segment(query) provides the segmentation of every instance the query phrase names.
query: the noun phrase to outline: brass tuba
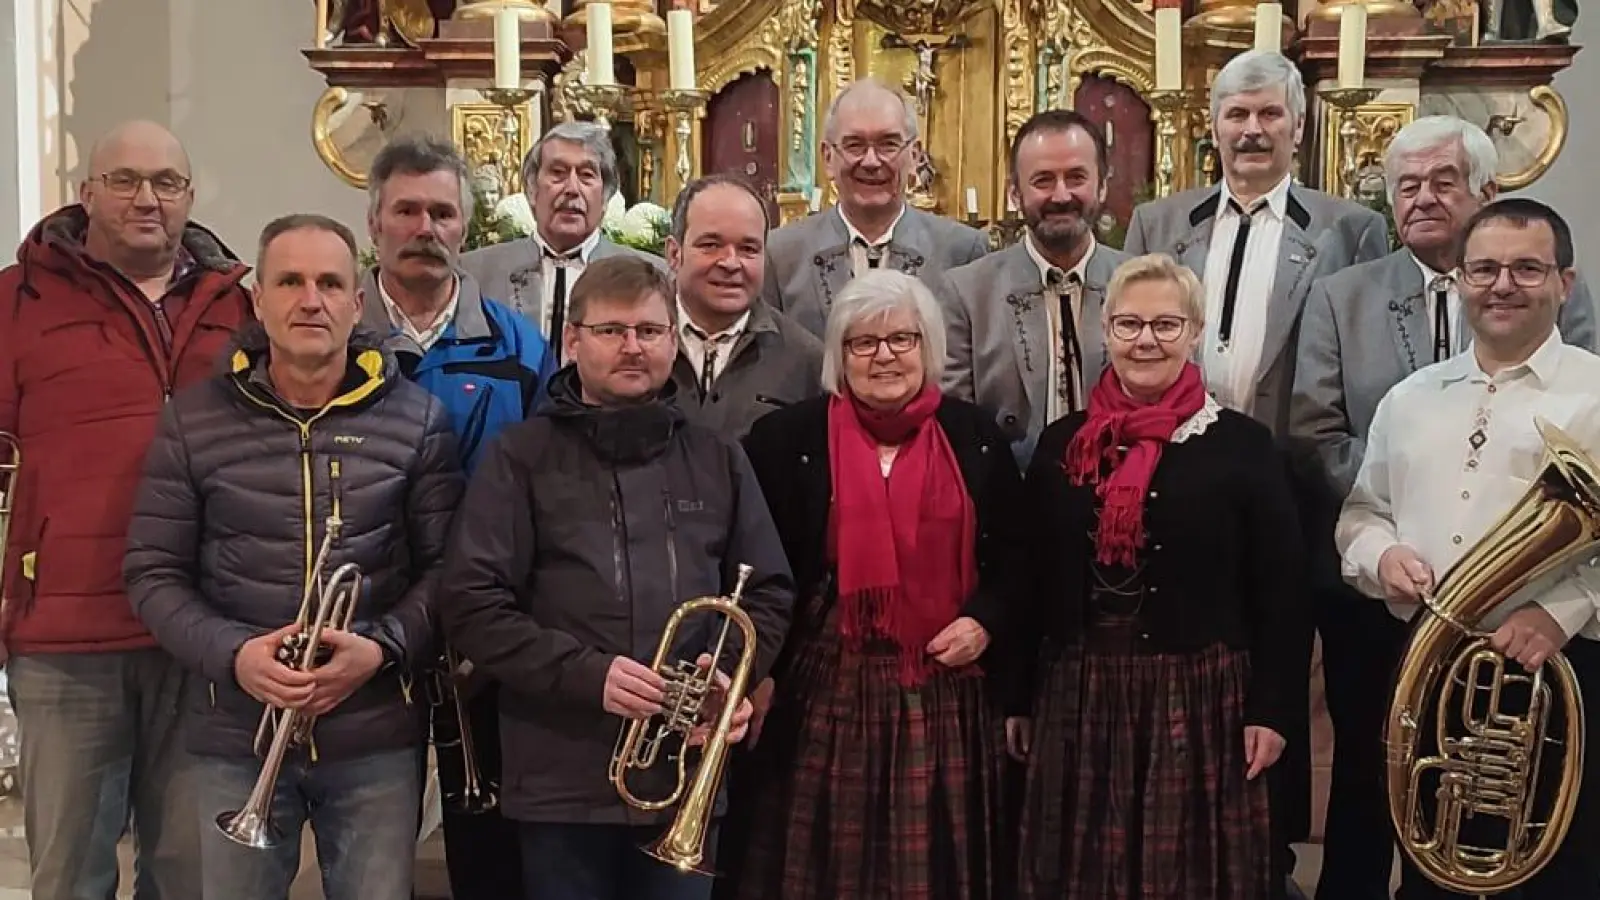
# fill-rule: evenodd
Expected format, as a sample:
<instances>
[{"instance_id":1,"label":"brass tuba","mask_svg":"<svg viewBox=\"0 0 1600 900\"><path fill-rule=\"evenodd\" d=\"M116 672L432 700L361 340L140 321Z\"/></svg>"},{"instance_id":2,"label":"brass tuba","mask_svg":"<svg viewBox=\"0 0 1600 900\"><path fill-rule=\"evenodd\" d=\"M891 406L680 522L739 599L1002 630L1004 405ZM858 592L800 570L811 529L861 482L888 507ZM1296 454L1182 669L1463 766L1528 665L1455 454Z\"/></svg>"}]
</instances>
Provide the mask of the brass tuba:
<instances>
[{"instance_id":1,"label":"brass tuba","mask_svg":"<svg viewBox=\"0 0 1600 900\"><path fill-rule=\"evenodd\" d=\"M1403 850L1428 879L1449 890L1472 895L1495 895L1524 883L1549 862L1570 828L1582 775L1584 714L1580 689L1569 661L1558 652L1531 676L1490 646L1487 634L1475 630L1484 617L1523 588L1572 564L1589 562L1600 548L1600 468L1561 430L1542 420L1535 420L1546 449L1531 489L1440 579L1435 595L1425 601L1430 614L1418 618L1400 666L1384 729L1390 814ZM1419 743L1431 706L1438 749L1425 757ZM1547 744L1561 748L1558 768L1546 760ZM1431 819L1421 804L1430 792L1438 801ZM1560 711L1561 733L1550 735L1552 713ZM1464 833L1468 821L1485 832ZM1560 782L1546 783L1553 771Z\"/></svg>"},{"instance_id":2,"label":"brass tuba","mask_svg":"<svg viewBox=\"0 0 1600 900\"><path fill-rule=\"evenodd\" d=\"M263 767L242 810L220 814L216 824L226 837L246 847L263 850L276 846L282 836L275 832L269 819L277 782L289 748L308 742L316 718L296 709L277 710L269 705L264 711L256 735L257 752L264 757ZM285 638L277 656L284 664L299 671L312 671L317 667L322 633L327 629L348 630L360 597L361 570L353 563L338 567L323 585L321 575L342 523L336 516L327 520L326 532L312 570L315 576L307 581L296 623L301 626L298 632ZM261 744L271 735L264 750Z\"/></svg>"},{"instance_id":3,"label":"brass tuba","mask_svg":"<svg viewBox=\"0 0 1600 900\"><path fill-rule=\"evenodd\" d=\"M8 547L7 538L17 491L22 460L21 444L18 438L6 432L0 432L0 598L4 596L5 584L5 567ZM4 600L0 599L0 610L4 605Z\"/></svg>"},{"instance_id":4,"label":"brass tuba","mask_svg":"<svg viewBox=\"0 0 1600 900\"><path fill-rule=\"evenodd\" d=\"M748 614L739 605L744 586L754 570L741 563L733 591L726 597L703 597L687 601L675 609L667 623L651 666L667 683L663 711L652 732L646 733L654 720L630 720L624 727L610 765L609 778L626 804L644 811L657 811L682 801L665 835L643 849L649 855L683 872L712 874L701 867L710 820L728 755L732 718L745 697L756 650L756 630ZM677 785L669 796L655 801L638 798L627 786L628 771L653 768L668 738L676 735L684 740L699 723L703 704L713 690L718 665L733 625L743 633L743 647L714 726L692 779L686 771L688 747L681 747L676 751ZM685 660L669 666L666 661L685 617L704 610L725 616L709 668L702 670L694 662Z\"/></svg>"}]
</instances>

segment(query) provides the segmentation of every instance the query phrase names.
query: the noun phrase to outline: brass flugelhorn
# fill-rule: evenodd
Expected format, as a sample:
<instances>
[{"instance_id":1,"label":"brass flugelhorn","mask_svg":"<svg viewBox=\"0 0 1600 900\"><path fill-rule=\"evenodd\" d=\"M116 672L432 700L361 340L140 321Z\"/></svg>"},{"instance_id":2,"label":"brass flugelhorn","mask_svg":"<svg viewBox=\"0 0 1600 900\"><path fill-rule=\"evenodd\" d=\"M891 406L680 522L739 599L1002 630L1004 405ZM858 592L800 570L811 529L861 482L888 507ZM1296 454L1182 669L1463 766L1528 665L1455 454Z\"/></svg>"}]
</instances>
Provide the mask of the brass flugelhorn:
<instances>
[{"instance_id":1,"label":"brass flugelhorn","mask_svg":"<svg viewBox=\"0 0 1600 900\"><path fill-rule=\"evenodd\" d=\"M683 872L712 874L701 867L714 804L728 757L733 717L746 696L757 645L755 625L740 604L743 590L754 569L741 563L733 591L727 597L709 596L687 601L676 608L667 622L651 667L666 683L662 714L647 720L633 719L624 726L609 768L609 778L626 804L643 811L657 811L678 803L679 808L664 836L642 849L650 856ZM687 772L687 738L700 723L703 706L714 690L719 663L734 625L742 632L743 647L692 779ZM705 611L725 617L709 666L702 670L694 661L666 662L685 618ZM648 801L635 795L626 784L629 770L648 770L656 764L666 741L674 735L686 742L676 751L677 785L668 797Z\"/></svg>"},{"instance_id":2,"label":"brass flugelhorn","mask_svg":"<svg viewBox=\"0 0 1600 900\"><path fill-rule=\"evenodd\" d=\"M22 461L22 452L20 440L10 433L0 431L0 610L4 605L5 578L8 546L7 540Z\"/></svg>"},{"instance_id":3,"label":"brass flugelhorn","mask_svg":"<svg viewBox=\"0 0 1600 900\"><path fill-rule=\"evenodd\" d=\"M1524 883L1549 862L1568 833L1582 781L1584 714L1581 692L1570 662L1559 652L1531 675L1491 647L1488 634L1477 631L1480 620L1524 588L1573 564L1590 564L1600 545L1600 469L1569 436L1544 420L1535 420L1545 447L1538 474L1528 491L1442 578L1410 636L1385 724L1389 808L1401 848L1427 878L1446 889L1475 896L1495 895ZM1431 710L1436 749L1425 756L1421 742ZM1559 766L1545 759L1550 746L1559 747ZM1423 804L1429 795L1438 801L1430 818ZM1559 714L1559 734L1551 735L1553 714Z\"/></svg>"},{"instance_id":4,"label":"brass flugelhorn","mask_svg":"<svg viewBox=\"0 0 1600 900\"><path fill-rule=\"evenodd\" d=\"M286 637L277 657L288 667L305 673L317 668L322 635L325 629L348 630L359 600L362 572L354 563L339 566L323 584L321 576L342 523L335 515L327 520L325 535L313 567L314 577L308 579L296 622L300 627L296 633ZM243 809L224 813L217 818L217 826L227 838L253 849L270 849L281 840L269 820L273 799L285 756L291 747L308 742L316 718L298 709L278 710L268 705L257 728L256 745L265 761ZM270 733L270 743L262 754L261 741Z\"/></svg>"}]
</instances>

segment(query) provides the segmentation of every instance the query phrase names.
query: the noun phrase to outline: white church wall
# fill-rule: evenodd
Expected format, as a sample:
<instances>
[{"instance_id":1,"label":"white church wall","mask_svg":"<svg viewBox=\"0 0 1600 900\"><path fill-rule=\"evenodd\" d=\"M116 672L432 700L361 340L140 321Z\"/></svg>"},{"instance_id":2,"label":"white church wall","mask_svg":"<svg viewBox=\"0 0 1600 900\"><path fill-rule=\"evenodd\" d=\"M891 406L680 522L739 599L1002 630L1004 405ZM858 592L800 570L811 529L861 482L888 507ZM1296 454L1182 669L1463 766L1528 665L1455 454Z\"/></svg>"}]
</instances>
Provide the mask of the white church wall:
<instances>
[{"instance_id":1,"label":"white church wall","mask_svg":"<svg viewBox=\"0 0 1600 900\"><path fill-rule=\"evenodd\" d=\"M1548 203L1559 211L1572 225L1579 264L1593 270L1600 266L1600 183L1595 177L1593 167L1600 156L1600 6L1581 9L1571 42L1582 47L1572 66L1558 76L1554 85L1566 101L1571 120L1565 148L1550 170L1522 193Z\"/></svg>"}]
</instances>

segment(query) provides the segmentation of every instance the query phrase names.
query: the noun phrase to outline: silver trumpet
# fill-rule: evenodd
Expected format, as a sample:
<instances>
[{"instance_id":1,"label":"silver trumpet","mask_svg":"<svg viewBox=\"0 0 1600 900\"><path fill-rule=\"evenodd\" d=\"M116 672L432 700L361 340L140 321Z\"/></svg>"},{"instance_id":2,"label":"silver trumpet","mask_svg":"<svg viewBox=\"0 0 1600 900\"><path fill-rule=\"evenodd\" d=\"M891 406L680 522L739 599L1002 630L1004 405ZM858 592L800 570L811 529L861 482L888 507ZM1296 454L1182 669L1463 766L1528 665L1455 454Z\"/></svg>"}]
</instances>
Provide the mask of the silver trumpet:
<instances>
[{"instance_id":1,"label":"silver trumpet","mask_svg":"<svg viewBox=\"0 0 1600 900\"><path fill-rule=\"evenodd\" d=\"M269 705L263 714L255 739L258 754L267 735L271 734L262 769L242 810L220 814L216 824L224 835L238 844L255 849L270 849L282 840L270 820L273 797L285 757L290 748L308 742L316 717L296 709L277 710ZM286 638L277 658L296 671L311 672L320 664L317 658L324 629L348 630L359 598L362 571L354 564L341 565L318 590L321 574L342 522L331 516L313 570L319 577L308 581L296 621L299 632Z\"/></svg>"}]
</instances>

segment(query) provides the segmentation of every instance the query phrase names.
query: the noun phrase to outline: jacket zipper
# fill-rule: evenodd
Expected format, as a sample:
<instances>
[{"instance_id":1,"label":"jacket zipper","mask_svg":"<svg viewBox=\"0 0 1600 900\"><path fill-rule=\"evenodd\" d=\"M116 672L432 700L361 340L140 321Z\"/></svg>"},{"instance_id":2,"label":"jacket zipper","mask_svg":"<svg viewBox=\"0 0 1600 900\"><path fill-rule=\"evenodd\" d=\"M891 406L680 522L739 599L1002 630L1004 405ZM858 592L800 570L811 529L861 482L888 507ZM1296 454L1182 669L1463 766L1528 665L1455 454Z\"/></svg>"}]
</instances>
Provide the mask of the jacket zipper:
<instances>
[{"instance_id":1,"label":"jacket zipper","mask_svg":"<svg viewBox=\"0 0 1600 900\"><path fill-rule=\"evenodd\" d=\"M142 347L162 390L164 402L169 402L174 394L171 360L167 359L165 354L158 355L148 326L122 295L113 277L104 273L97 273L111 291L117 304L133 322ZM129 282L141 302L150 303L143 292ZM163 315L157 311L155 315Z\"/></svg>"},{"instance_id":2,"label":"jacket zipper","mask_svg":"<svg viewBox=\"0 0 1600 900\"><path fill-rule=\"evenodd\" d=\"M672 498L669 490L663 485L662 492L664 515L664 521L666 529L666 545L669 579L669 585L673 601L675 605L680 599L678 561L676 552L675 529L675 521L672 510Z\"/></svg>"},{"instance_id":3,"label":"jacket zipper","mask_svg":"<svg viewBox=\"0 0 1600 900\"><path fill-rule=\"evenodd\" d=\"M627 589L627 560L625 519L621 504L620 488L613 474L611 489L611 503L613 538L614 583L617 601L625 605L629 605L629 593Z\"/></svg>"}]
</instances>

